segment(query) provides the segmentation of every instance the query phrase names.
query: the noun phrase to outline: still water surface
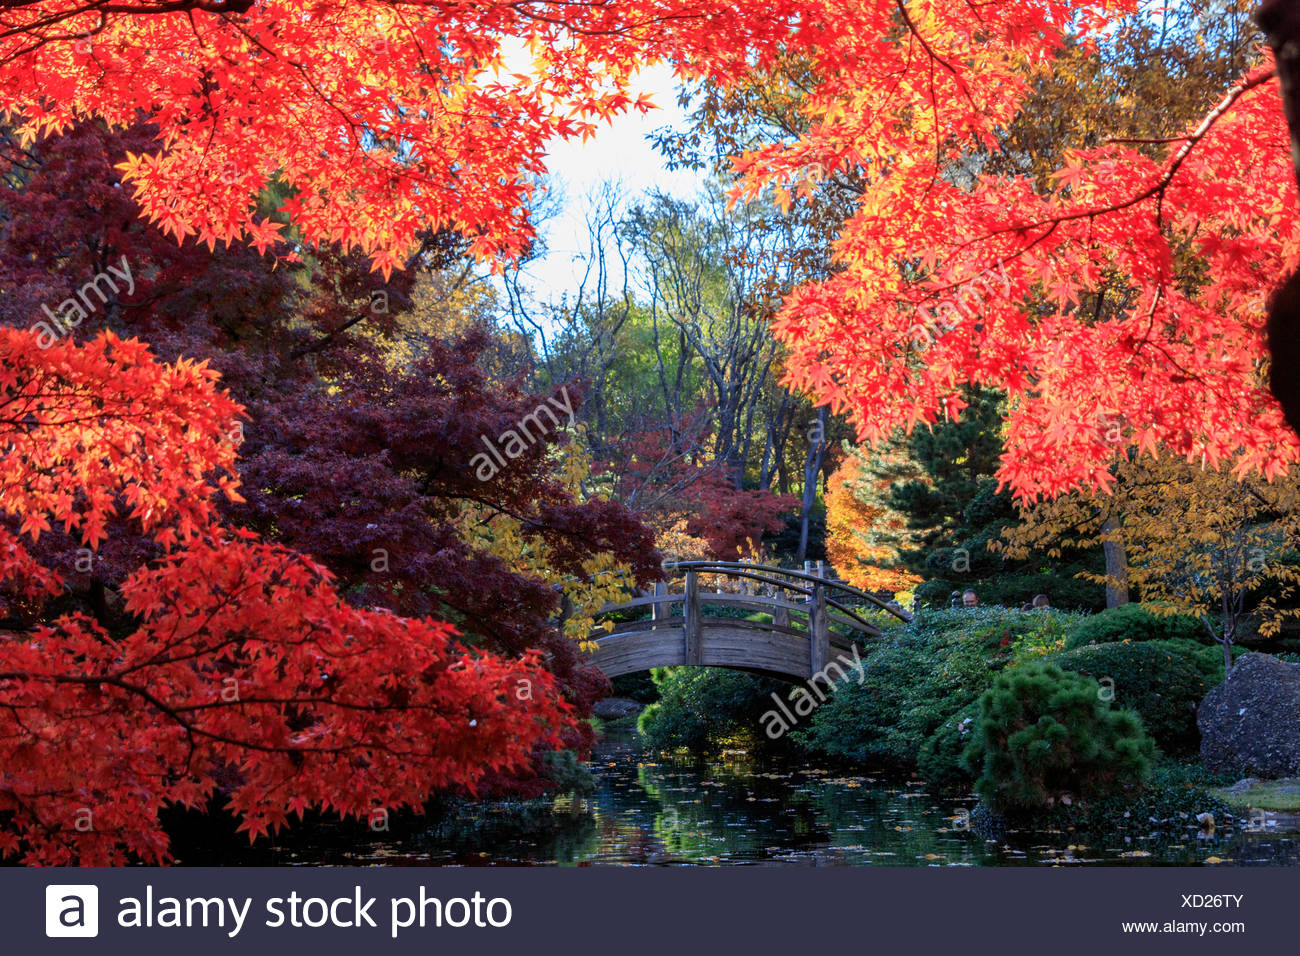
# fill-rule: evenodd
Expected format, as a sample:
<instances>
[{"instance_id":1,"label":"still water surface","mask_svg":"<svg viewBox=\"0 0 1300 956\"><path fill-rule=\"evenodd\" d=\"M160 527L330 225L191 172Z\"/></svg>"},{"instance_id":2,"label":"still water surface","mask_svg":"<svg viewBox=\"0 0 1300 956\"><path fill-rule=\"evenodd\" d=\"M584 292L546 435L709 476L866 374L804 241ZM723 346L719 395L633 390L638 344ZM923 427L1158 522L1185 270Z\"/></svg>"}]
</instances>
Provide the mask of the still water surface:
<instances>
[{"instance_id":1,"label":"still water surface","mask_svg":"<svg viewBox=\"0 0 1300 956\"><path fill-rule=\"evenodd\" d=\"M668 865L929 865L940 866L1132 864L1300 865L1300 833L1246 832L1239 828L1203 832L1191 818L1158 828L1148 820L1121 819L1110 832L1039 831L975 832L967 819L973 800L935 795L924 782L792 763L787 765L758 764L742 753L707 762L646 754L634 736L606 739L592 759L599 790L571 813L521 813L517 807L487 811L473 806L432 828L391 834L323 833L316 840L292 838L253 852L257 859L188 859L181 862L332 863L408 865L593 864Z\"/></svg>"}]
</instances>

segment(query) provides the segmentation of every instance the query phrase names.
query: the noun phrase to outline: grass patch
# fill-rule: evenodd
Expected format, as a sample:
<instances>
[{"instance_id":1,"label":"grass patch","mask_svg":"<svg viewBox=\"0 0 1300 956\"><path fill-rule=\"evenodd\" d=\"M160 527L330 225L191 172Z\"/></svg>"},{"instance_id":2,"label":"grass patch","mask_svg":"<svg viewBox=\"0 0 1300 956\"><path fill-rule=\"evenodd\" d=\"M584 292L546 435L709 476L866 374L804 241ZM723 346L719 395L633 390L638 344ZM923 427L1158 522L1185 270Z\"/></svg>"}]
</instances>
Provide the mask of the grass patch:
<instances>
[{"instance_id":1,"label":"grass patch","mask_svg":"<svg viewBox=\"0 0 1300 956\"><path fill-rule=\"evenodd\" d=\"M1300 812L1300 778L1286 778L1277 780L1260 781L1252 785L1248 790L1233 792L1227 789L1216 791L1215 795L1235 807L1294 812Z\"/></svg>"}]
</instances>

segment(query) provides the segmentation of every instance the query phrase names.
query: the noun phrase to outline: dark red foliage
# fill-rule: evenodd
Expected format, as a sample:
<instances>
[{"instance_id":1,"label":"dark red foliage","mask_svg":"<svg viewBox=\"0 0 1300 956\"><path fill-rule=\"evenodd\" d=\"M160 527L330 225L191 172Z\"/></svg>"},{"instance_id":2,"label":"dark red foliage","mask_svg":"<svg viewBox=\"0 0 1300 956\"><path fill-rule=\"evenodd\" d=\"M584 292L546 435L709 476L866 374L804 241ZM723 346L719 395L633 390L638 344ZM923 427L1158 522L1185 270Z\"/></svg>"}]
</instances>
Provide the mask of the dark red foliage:
<instances>
[{"instance_id":1,"label":"dark red foliage","mask_svg":"<svg viewBox=\"0 0 1300 956\"><path fill-rule=\"evenodd\" d=\"M549 432L487 482L479 482L470 463L482 440L516 426L545 397L490 386L477 360L490 341L482 331L434 347L425 359L395 380L361 331L391 332L393 319L409 305L410 271L382 281L363 259L315 251L296 263L285 245L264 257L245 247L207 249L190 240L180 244L144 221L112 168L129 150L138 154L152 142L147 127L111 134L88 122L28 153L7 145L12 186L0 195L7 217L0 231L0 323L25 328L84 282L125 256L136 282L131 294L114 299L70 334L77 341L109 329L148 340L160 358L208 359L248 418L232 425L245 503L226 506L228 520L312 557L328 568L349 603L449 621L476 647L511 656L538 649L564 695L582 714L608 689L604 676L584 665L577 649L554 625L559 597L549 584L514 573L502 561L464 544L452 521L460 505L471 502L521 519L548 542L559 569L581 575L584 557L611 550L647 581L659 573L652 536L631 511L615 502L576 502L553 476L550 450L563 436ZM143 563L161 555L155 542L122 520L110 521L107 540L90 556L75 537L52 530L31 548L44 565L63 571L68 588L45 606L13 605L10 624L30 624L65 610L86 610L107 627L125 623L116 588ZM543 783L536 775L514 773L487 784L536 792ZM591 741L585 722L566 732L566 744L583 748ZM376 292L383 292L386 309L371 308Z\"/></svg>"}]
</instances>

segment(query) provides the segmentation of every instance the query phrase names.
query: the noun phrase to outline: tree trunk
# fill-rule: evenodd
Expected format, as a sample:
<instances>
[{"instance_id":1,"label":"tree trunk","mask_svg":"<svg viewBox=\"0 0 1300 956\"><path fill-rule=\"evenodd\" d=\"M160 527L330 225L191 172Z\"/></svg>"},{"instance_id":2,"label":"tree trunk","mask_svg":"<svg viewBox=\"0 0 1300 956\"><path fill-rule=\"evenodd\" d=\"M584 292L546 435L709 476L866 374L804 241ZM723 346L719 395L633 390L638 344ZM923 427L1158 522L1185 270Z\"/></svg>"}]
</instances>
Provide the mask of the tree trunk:
<instances>
[{"instance_id":1,"label":"tree trunk","mask_svg":"<svg viewBox=\"0 0 1300 956\"><path fill-rule=\"evenodd\" d=\"M1230 594L1225 586L1221 599L1223 623L1223 647L1225 662L1225 679L1230 676L1233 664L1232 649L1235 643L1240 614L1237 608L1241 594Z\"/></svg>"},{"instance_id":2,"label":"tree trunk","mask_svg":"<svg viewBox=\"0 0 1300 956\"><path fill-rule=\"evenodd\" d=\"M818 477L825 457L826 444L827 406L821 406L818 410L816 438L810 442L804 472L804 482L801 515L800 538L796 561L801 563L806 559L809 530L810 513L815 501Z\"/></svg>"},{"instance_id":3,"label":"tree trunk","mask_svg":"<svg viewBox=\"0 0 1300 956\"><path fill-rule=\"evenodd\" d=\"M763 456L759 478L759 491L769 491L776 471L776 463L784 454L785 437L783 432L785 419L790 405L790 394L785 392L775 414L766 424L766 436Z\"/></svg>"},{"instance_id":4,"label":"tree trunk","mask_svg":"<svg viewBox=\"0 0 1300 956\"><path fill-rule=\"evenodd\" d=\"M1107 579L1106 590L1106 608L1113 608L1129 603L1128 571L1126 550L1122 540L1103 540L1102 544L1105 561L1105 570ZM1108 516L1102 526L1102 534L1109 534L1118 530L1120 526L1118 520L1112 516Z\"/></svg>"},{"instance_id":5,"label":"tree trunk","mask_svg":"<svg viewBox=\"0 0 1300 956\"><path fill-rule=\"evenodd\" d=\"M90 602L93 614L98 624L107 629L111 626L111 615L107 597L107 589L105 583L96 578L91 580L90 589Z\"/></svg>"},{"instance_id":6,"label":"tree trunk","mask_svg":"<svg viewBox=\"0 0 1300 956\"><path fill-rule=\"evenodd\" d=\"M1285 111L1291 134L1293 159L1298 182L1300 182L1300 6L1293 0L1266 0L1258 11L1257 20L1268 36L1268 41L1274 52L1283 95Z\"/></svg>"},{"instance_id":7,"label":"tree trunk","mask_svg":"<svg viewBox=\"0 0 1300 956\"><path fill-rule=\"evenodd\" d=\"M1300 433L1300 272L1296 272L1280 289L1269 306L1268 347L1270 355L1270 389L1283 407L1288 424ZM1291 139L1293 162L1298 183L1300 180L1300 5L1293 0L1265 0L1256 16L1274 52Z\"/></svg>"}]
</instances>

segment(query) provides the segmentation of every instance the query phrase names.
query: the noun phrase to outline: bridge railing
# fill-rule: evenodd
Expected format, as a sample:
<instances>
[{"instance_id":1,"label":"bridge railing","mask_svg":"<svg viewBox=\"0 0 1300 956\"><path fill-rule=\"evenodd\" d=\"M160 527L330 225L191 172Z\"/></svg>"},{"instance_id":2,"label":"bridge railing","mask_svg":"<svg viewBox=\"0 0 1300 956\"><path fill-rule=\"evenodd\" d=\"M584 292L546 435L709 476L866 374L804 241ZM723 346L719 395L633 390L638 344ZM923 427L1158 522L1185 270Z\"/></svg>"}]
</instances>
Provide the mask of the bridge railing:
<instances>
[{"instance_id":1,"label":"bridge railing","mask_svg":"<svg viewBox=\"0 0 1300 956\"><path fill-rule=\"evenodd\" d=\"M657 583L654 592L603 608L602 614L648 607L650 619L625 623L605 637L595 636L597 645L625 634L681 628L683 663L702 664L705 624L715 628L724 621L703 614L704 605L725 605L771 615L771 625L747 625L778 634L803 637L809 641L808 673L819 674L829 662L832 642L843 651L851 645L853 631L880 634L877 623L863 616L864 604L908 622L912 616L901 608L836 579L788 569L739 562L691 561L665 563L664 569L674 576L684 577L684 590L670 593L666 582ZM761 584L767 593L758 595L706 591L702 586L704 576L718 576ZM850 634L832 635L832 624L846 627ZM745 625L742 620L726 626ZM681 605L680 616L673 613Z\"/></svg>"},{"instance_id":2,"label":"bridge railing","mask_svg":"<svg viewBox=\"0 0 1300 956\"><path fill-rule=\"evenodd\" d=\"M666 562L663 566L665 570L701 574L715 574L759 582L776 589L803 595L811 601L819 590L827 594L827 603L866 624L870 623L855 615L847 605L852 600L862 601L888 613L907 623L913 616L897 605L836 579L790 569L738 562L704 561Z\"/></svg>"}]
</instances>

